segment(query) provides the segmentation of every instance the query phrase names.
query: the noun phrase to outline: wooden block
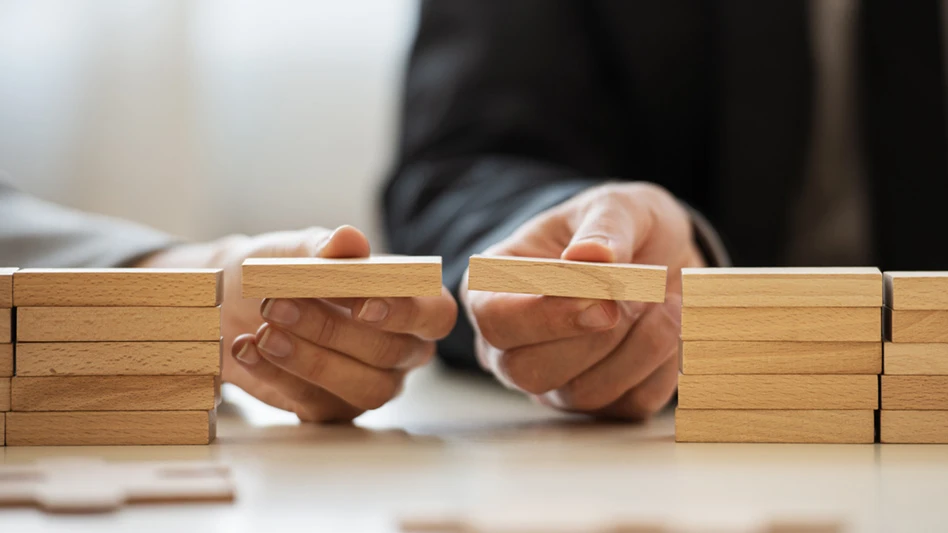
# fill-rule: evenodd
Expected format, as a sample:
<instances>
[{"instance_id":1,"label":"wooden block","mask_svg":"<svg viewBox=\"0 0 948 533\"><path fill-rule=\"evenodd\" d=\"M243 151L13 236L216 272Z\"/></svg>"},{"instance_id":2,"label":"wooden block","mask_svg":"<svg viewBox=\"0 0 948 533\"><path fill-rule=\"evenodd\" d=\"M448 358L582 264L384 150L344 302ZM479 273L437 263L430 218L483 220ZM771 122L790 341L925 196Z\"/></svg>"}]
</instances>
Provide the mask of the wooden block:
<instances>
[{"instance_id":1,"label":"wooden block","mask_svg":"<svg viewBox=\"0 0 948 533\"><path fill-rule=\"evenodd\" d=\"M149 411L73 412L13 412L7 418L7 445L12 446L75 446L98 445L205 445L215 440L217 419L216 410L203 411Z\"/></svg>"},{"instance_id":2,"label":"wooden block","mask_svg":"<svg viewBox=\"0 0 948 533\"><path fill-rule=\"evenodd\" d=\"M17 376L86 376L109 375L121 376L142 375L220 375L222 342L76 342L54 343L22 343L17 346Z\"/></svg>"},{"instance_id":3,"label":"wooden block","mask_svg":"<svg viewBox=\"0 0 948 533\"><path fill-rule=\"evenodd\" d=\"M220 401L220 379L216 376L108 376L24 377L12 377L12 411L161 411L190 410L207 411L215 408Z\"/></svg>"},{"instance_id":4,"label":"wooden block","mask_svg":"<svg viewBox=\"0 0 948 533\"><path fill-rule=\"evenodd\" d=\"M234 485L227 467L213 462L191 461L138 462L122 461L111 463L98 459L77 457L73 458L50 458L27 465L12 465L0 466L0 506L36 506L45 511L56 513L88 513L113 511L128 503L188 502L207 501L232 501L234 497Z\"/></svg>"},{"instance_id":5,"label":"wooden block","mask_svg":"<svg viewBox=\"0 0 948 533\"><path fill-rule=\"evenodd\" d=\"M214 307L221 304L223 285L222 281L223 271L218 269L161 269L116 268L112 269L21 269L14 276L15 307L88 307L101 306L124 307Z\"/></svg>"},{"instance_id":6,"label":"wooden block","mask_svg":"<svg viewBox=\"0 0 948 533\"><path fill-rule=\"evenodd\" d=\"M11 407L11 378L0 378L0 412L10 411Z\"/></svg>"},{"instance_id":7,"label":"wooden block","mask_svg":"<svg viewBox=\"0 0 948 533\"><path fill-rule=\"evenodd\" d=\"M221 337L220 322L220 307L23 307L17 309L17 342L120 341L219 341Z\"/></svg>"},{"instance_id":8,"label":"wooden block","mask_svg":"<svg viewBox=\"0 0 948 533\"><path fill-rule=\"evenodd\" d=\"M905 271L905 272L884 272L885 305L890 308L898 310L948 310L948 272Z\"/></svg>"},{"instance_id":9,"label":"wooden block","mask_svg":"<svg viewBox=\"0 0 948 533\"><path fill-rule=\"evenodd\" d=\"M873 410L879 408L879 392L878 377L874 375L694 375L680 374L678 385L678 407L685 409L762 409L791 410Z\"/></svg>"},{"instance_id":10,"label":"wooden block","mask_svg":"<svg viewBox=\"0 0 948 533\"><path fill-rule=\"evenodd\" d=\"M812 268L688 268L682 269L683 296L683 306L696 307L881 307L883 302L882 274L878 268L846 268L834 267Z\"/></svg>"},{"instance_id":11,"label":"wooden block","mask_svg":"<svg viewBox=\"0 0 948 533\"><path fill-rule=\"evenodd\" d=\"M881 409L904 410L948 410L948 376L921 376L883 375L881 389Z\"/></svg>"},{"instance_id":12,"label":"wooden block","mask_svg":"<svg viewBox=\"0 0 948 533\"><path fill-rule=\"evenodd\" d=\"M13 328L12 317L12 309L6 309L0 308L0 343L12 343L12 332Z\"/></svg>"},{"instance_id":13,"label":"wooden block","mask_svg":"<svg viewBox=\"0 0 948 533\"><path fill-rule=\"evenodd\" d=\"M874 410L699 410L678 408L676 412L675 425L676 442L787 443L822 443L826 444L873 443L875 439Z\"/></svg>"},{"instance_id":14,"label":"wooden block","mask_svg":"<svg viewBox=\"0 0 948 533\"><path fill-rule=\"evenodd\" d=\"M552 259L474 255L470 258L468 288L474 290L610 300L653 302L663 302L665 297L667 270L666 266L583 262Z\"/></svg>"},{"instance_id":15,"label":"wooden block","mask_svg":"<svg viewBox=\"0 0 948 533\"><path fill-rule=\"evenodd\" d=\"M776 341L772 342L754 341L683 341L681 347L681 371L685 374L879 374L882 370L882 342L798 342Z\"/></svg>"},{"instance_id":16,"label":"wooden block","mask_svg":"<svg viewBox=\"0 0 948 533\"><path fill-rule=\"evenodd\" d=\"M937 411L889 410L880 410L880 443L931 444L948 444L948 410Z\"/></svg>"},{"instance_id":17,"label":"wooden block","mask_svg":"<svg viewBox=\"0 0 948 533\"><path fill-rule=\"evenodd\" d=\"M244 260L242 268L242 289L244 298L325 298L348 297L412 297L439 296L442 290L441 257L405 256L374 256L369 258L350 259L296 258L252 258Z\"/></svg>"},{"instance_id":18,"label":"wooden block","mask_svg":"<svg viewBox=\"0 0 948 533\"><path fill-rule=\"evenodd\" d=\"M682 329L681 338L686 341L699 340L772 341L806 341L823 342L836 341L859 342L882 342L882 314L880 308L704 308L684 307L682 311Z\"/></svg>"},{"instance_id":19,"label":"wooden block","mask_svg":"<svg viewBox=\"0 0 948 533\"><path fill-rule=\"evenodd\" d=\"M948 343L948 310L893 310L886 308L887 319L886 323L887 339L893 342L904 343Z\"/></svg>"},{"instance_id":20,"label":"wooden block","mask_svg":"<svg viewBox=\"0 0 948 533\"><path fill-rule=\"evenodd\" d=\"M14 273L18 268L0 268L0 308L10 308L14 307L13 298L13 279Z\"/></svg>"},{"instance_id":21,"label":"wooden block","mask_svg":"<svg viewBox=\"0 0 948 533\"><path fill-rule=\"evenodd\" d=\"M0 378L9 377L13 375L14 365L14 350L12 344L0 344Z\"/></svg>"},{"instance_id":22,"label":"wooden block","mask_svg":"<svg viewBox=\"0 0 948 533\"><path fill-rule=\"evenodd\" d=\"M886 342L884 349L884 373L890 375L948 375L948 344L942 343L898 343Z\"/></svg>"}]
</instances>

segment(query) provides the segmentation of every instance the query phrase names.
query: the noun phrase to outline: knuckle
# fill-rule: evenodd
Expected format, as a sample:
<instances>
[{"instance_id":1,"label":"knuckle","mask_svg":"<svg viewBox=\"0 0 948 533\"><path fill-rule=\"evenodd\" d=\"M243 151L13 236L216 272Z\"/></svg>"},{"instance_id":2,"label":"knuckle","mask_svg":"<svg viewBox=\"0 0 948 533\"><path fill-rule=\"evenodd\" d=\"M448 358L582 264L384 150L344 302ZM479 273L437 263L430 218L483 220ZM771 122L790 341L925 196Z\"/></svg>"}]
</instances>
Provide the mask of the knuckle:
<instances>
[{"instance_id":1,"label":"knuckle","mask_svg":"<svg viewBox=\"0 0 948 533\"><path fill-rule=\"evenodd\" d=\"M329 313L320 313L321 320L314 321L313 340L317 344L321 346L331 346L336 339L337 331L339 327L339 321Z\"/></svg>"},{"instance_id":2,"label":"knuckle","mask_svg":"<svg viewBox=\"0 0 948 533\"><path fill-rule=\"evenodd\" d=\"M373 351L372 360L375 366L382 368L394 368L402 361L405 356L405 349L402 342L391 335L386 334L379 337L375 344Z\"/></svg>"},{"instance_id":3,"label":"knuckle","mask_svg":"<svg viewBox=\"0 0 948 533\"><path fill-rule=\"evenodd\" d=\"M552 389L542 370L521 352L515 349L503 353L499 356L498 367L508 382L526 393L537 395L548 392Z\"/></svg>"},{"instance_id":4,"label":"knuckle","mask_svg":"<svg viewBox=\"0 0 948 533\"><path fill-rule=\"evenodd\" d=\"M380 408L397 395L400 391L400 380L395 378L387 374L384 378L378 379L371 385L365 388L363 395L359 400L358 407L367 410L372 410Z\"/></svg>"},{"instance_id":5,"label":"knuckle","mask_svg":"<svg viewBox=\"0 0 948 533\"><path fill-rule=\"evenodd\" d=\"M614 401L614 394L603 387L599 387L589 386L581 380L574 380L560 389L561 395L569 406L577 410L584 411L593 411L601 409L607 406Z\"/></svg>"},{"instance_id":6,"label":"knuckle","mask_svg":"<svg viewBox=\"0 0 948 533\"><path fill-rule=\"evenodd\" d=\"M633 389L629 394L628 399L628 409L632 415L642 417L647 417L656 413L662 409L666 402L666 398L662 395L654 391L644 388Z\"/></svg>"},{"instance_id":7,"label":"knuckle","mask_svg":"<svg viewBox=\"0 0 948 533\"><path fill-rule=\"evenodd\" d=\"M307 361L306 366L303 372L305 379L311 383L317 384L322 383L326 374L329 359L322 354L312 354L309 357L301 358Z\"/></svg>"}]
</instances>

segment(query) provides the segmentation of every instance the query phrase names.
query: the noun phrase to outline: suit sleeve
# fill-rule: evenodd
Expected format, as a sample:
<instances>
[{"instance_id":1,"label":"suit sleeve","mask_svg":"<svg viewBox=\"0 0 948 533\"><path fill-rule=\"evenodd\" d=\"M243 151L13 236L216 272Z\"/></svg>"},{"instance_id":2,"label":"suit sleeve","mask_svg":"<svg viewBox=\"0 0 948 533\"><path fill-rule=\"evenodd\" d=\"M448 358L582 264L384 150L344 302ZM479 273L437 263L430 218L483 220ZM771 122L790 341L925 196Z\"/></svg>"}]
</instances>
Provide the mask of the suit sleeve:
<instances>
[{"instance_id":1,"label":"suit sleeve","mask_svg":"<svg viewBox=\"0 0 948 533\"><path fill-rule=\"evenodd\" d=\"M85 213L43 201L28 195L0 182L0 266L25 267L106 267L127 266L149 254L175 244L178 239L146 227L102 216Z\"/></svg>"}]
</instances>

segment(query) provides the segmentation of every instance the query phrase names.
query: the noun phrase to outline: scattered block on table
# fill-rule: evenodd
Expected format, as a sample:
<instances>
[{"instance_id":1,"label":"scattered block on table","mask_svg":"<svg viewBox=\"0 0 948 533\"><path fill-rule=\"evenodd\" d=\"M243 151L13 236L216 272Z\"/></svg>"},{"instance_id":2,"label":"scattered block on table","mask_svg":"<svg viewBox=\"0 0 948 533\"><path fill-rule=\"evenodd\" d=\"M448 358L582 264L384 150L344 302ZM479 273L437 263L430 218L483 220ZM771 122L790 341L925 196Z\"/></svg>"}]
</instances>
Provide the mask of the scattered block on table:
<instances>
[{"instance_id":1,"label":"scattered block on table","mask_svg":"<svg viewBox=\"0 0 948 533\"><path fill-rule=\"evenodd\" d=\"M697 340L736 341L815 341L882 342L882 314L880 308L705 308L683 307L682 312L682 323L681 338L685 341Z\"/></svg>"},{"instance_id":2,"label":"scattered block on table","mask_svg":"<svg viewBox=\"0 0 948 533\"><path fill-rule=\"evenodd\" d=\"M217 414L215 410L202 411L94 411L72 412L11 412L7 420L7 442L9 446L89 446L112 445L207 445L216 439Z\"/></svg>"},{"instance_id":3,"label":"scattered block on table","mask_svg":"<svg viewBox=\"0 0 948 533\"><path fill-rule=\"evenodd\" d=\"M896 310L886 309L887 318L886 322L887 336L889 341L901 343L948 343L948 310Z\"/></svg>"},{"instance_id":4,"label":"scattered block on table","mask_svg":"<svg viewBox=\"0 0 948 533\"><path fill-rule=\"evenodd\" d=\"M873 410L744 410L738 409L716 410L686 409L678 408L675 417L676 442L782 443L873 443L875 439L875 419Z\"/></svg>"},{"instance_id":5,"label":"scattered block on table","mask_svg":"<svg viewBox=\"0 0 948 533\"><path fill-rule=\"evenodd\" d=\"M10 308L14 307L13 296L13 275L19 269L15 268L0 268L0 308Z\"/></svg>"},{"instance_id":6,"label":"scattered block on table","mask_svg":"<svg viewBox=\"0 0 948 533\"><path fill-rule=\"evenodd\" d=\"M47 459L33 464L0 466L0 506L36 506L48 512L71 513L83 513L113 511L128 503L186 502L207 501L233 501L235 491L229 468L221 464L201 461L159 462L107 462L97 458L68 458Z\"/></svg>"},{"instance_id":7,"label":"scattered block on table","mask_svg":"<svg viewBox=\"0 0 948 533\"><path fill-rule=\"evenodd\" d=\"M220 307L23 307L17 309L17 342L122 341L219 341L221 337Z\"/></svg>"},{"instance_id":8,"label":"scattered block on table","mask_svg":"<svg viewBox=\"0 0 948 533\"><path fill-rule=\"evenodd\" d=\"M885 305L890 308L898 310L948 310L948 272L900 271L900 272L884 272L885 300Z\"/></svg>"},{"instance_id":9,"label":"scattered block on table","mask_svg":"<svg viewBox=\"0 0 948 533\"><path fill-rule=\"evenodd\" d=\"M475 255L470 258L468 288L474 290L610 300L650 302L664 302L668 270L665 266L570 261L555 259Z\"/></svg>"},{"instance_id":10,"label":"scattered block on table","mask_svg":"<svg viewBox=\"0 0 948 533\"><path fill-rule=\"evenodd\" d=\"M14 350L12 344L0 344L0 378L9 377L13 375L14 365Z\"/></svg>"},{"instance_id":11,"label":"scattered block on table","mask_svg":"<svg viewBox=\"0 0 948 533\"><path fill-rule=\"evenodd\" d=\"M678 384L678 407L684 409L755 409L796 410L873 410L879 408L879 393L878 376L872 375L696 375L680 374Z\"/></svg>"},{"instance_id":12,"label":"scattered block on table","mask_svg":"<svg viewBox=\"0 0 948 533\"><path fill-rule=\"evenodd\" d=\"M882 370L882 342L837 342L739 341L682 341L681 346L681 371L685 374L879 374Z\"/></svg>"},{"instance_id":13,"label":"scattered block on table","mask_svg":"<svg viewBox=\"0 0 948 533\"><path fill-rule=\"evenodd\" d=\"M12 309L6 309L0 308L0 344L11 343L12 339L13 324L12 323Z\"/></svg>"},{"instance_id":14,"label":"scattered block on table","mask_svg":"<svg viewBox=\"0 0 948 533\"><path fill-rule=\"evenodd\" d=\"M220 379L216 376L79 376L57 377L17 377L12 378L12 411L169 411L182 410L207 411L215 408L220 400Z\"/></svg>"},{"instance_id":15,"label":"scattered block on table","mask_svg":"<svg viewBox=\"0 0 948 533\"><path fill-rule=\"evenodd\" d=\"M86 307L101 306L124 307L214 307L220 305L222 300L222 269L175 269L115 268L111 269L24 269L17 271L13 277L15 307Z\"/></svg>"},{"instance_id":16,"label":"scattered block on table","mask_svg":"<svg viewBox=\"0 0 948 533\"><path fill-rule=\"evenodd\" d=\"M347 259L304 258L249 258L244 261L242 267L242 293L244 298L332 298L355 297L412 297L439 296L442 290L441 257L433 256L374 256L369 258Z\"/></svg>"},{"instance_id":17,"label":"scattered block on table","mask_svg":"<svg viewBox=\"0 0 948 533\"><path fill-rule=\"evenodd\" d=\"M881 379L881 410L948 410L948 376L923 376L883 375Z\"/></svg>"},{"instance_id":18,"label":"scattered block on table","mask_svg":"<svg viewBox=\"0 0 948 533\"><path fill-rule=\"evenodd\" d=\"M682 268L683 306L693 307L882 307L883 301L882 272L877 268L854 268L838 267L806 268L789 267L781 268Z\"/></svg>"},{"instance_id":19,"label":"scattered block on table","mask_svg":"<svg viewBox=\"0 0 948 533\"><path fill-rule=\"evenodd\" d=\"M11 407L11 378L0 378L0 412L10 411Z\"/></svg>"},{"instance_id":20,"label":"scattered block on table","mask_svg":"<svg viewBox=\"0 0 948 533\"><path fill-rule=\"evenodd\" d=\"M884 348L884 373L892 375L948 375L948 343L898 343L886 342Z\"/></svg>"},{"instance_id":21,"label":"scattered block on table","mask_svg":"<svg viewBox=\"0 0 948 533\"><path fill-rule=\"evenodd\" d=\"M937 411L933 410L895 410L885 409L880 412L880 443L928 444L948 444L948 410Z\"/></svg>"},{"instance_id":22,"label":"scattered block on table","mask_svg":"<svg viewBox=\"0 0 948 533\"><path fill-rule=\"evenodd\" d=\"M222 341L202 342L72 342L50 343L21 343L17 348L17 376L95 376L106 375L123 376L220 375Z\"/></svg>"}]
</instances>

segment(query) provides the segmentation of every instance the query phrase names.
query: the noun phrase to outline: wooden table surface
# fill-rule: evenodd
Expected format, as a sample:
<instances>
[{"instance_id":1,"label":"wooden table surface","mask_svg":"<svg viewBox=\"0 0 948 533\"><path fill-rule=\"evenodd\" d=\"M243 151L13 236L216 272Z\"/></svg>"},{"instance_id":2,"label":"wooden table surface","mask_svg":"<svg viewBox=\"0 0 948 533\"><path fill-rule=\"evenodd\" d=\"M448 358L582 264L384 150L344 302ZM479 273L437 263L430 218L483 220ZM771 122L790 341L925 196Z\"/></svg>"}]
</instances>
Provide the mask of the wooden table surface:
<instances>
[{"instance_id":1,"label":"wooden table surface","mask_svg":"<svg viewBox=\"0 0 948 533\"><path fill-rule=\"evenodd\" d=\"M92 532L129 531L274 532L285 531L394 533L397 516L451 512L468 513L487 517L532 514L565 519L608 514L675 518L692 523L722 524L738 517L811 515L841 519L849 531L948 531L948 446L868 445L758 445L678 444L673 442L674 424L670 411L647 424L606 425L555 414L487 381L431 368L412 375L402 398L359 419L358 427L301 425L290 415L261 405L234 388L227 390L216 444L203 447L0 448L0 458L6 463L27 462L39 457L81 455L121 460L216 459L233 466L239 495L233 504L208 504L141 506L106 515L49 516L32 509L0 510L0 532L58 531Z\"/></svg>"}]
</instances>

